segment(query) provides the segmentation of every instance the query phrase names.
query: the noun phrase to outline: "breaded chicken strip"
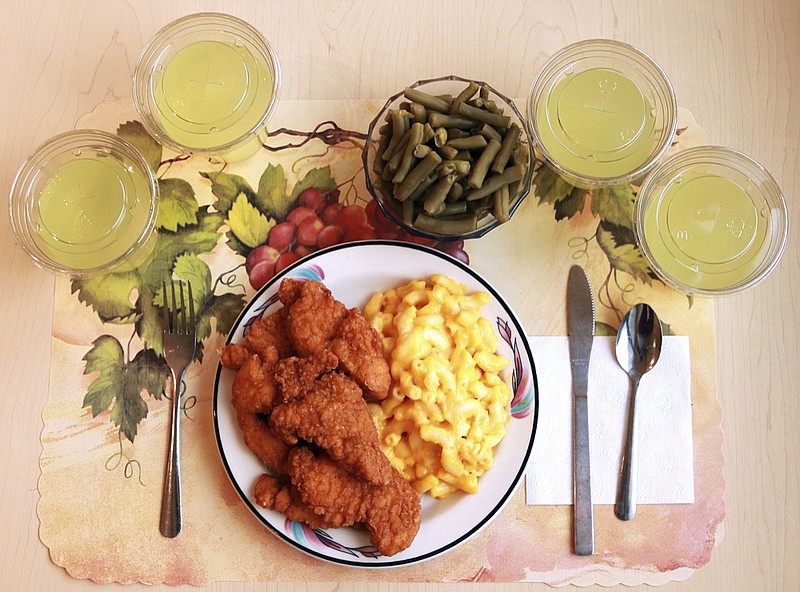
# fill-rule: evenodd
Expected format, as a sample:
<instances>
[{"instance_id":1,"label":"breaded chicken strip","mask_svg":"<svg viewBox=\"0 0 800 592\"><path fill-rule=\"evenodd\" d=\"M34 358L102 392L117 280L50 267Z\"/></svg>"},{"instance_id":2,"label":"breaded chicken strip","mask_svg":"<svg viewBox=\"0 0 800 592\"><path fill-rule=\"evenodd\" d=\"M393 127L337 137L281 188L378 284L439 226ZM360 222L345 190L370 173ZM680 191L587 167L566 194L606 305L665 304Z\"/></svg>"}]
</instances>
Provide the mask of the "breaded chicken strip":
<instances>
[{"instance_id":1,"label":"breaded chicken strip","mask_svg":"<svg viewBox=\"0 0 800 592\"><path fill-rule=\"evenodd\" d=\"M281 360L274 368L274 379L280 392L281 402L288 402L297 398L306 390L321 376L337 368L339 360L333 353L327 350L323 350L317 354L307 358L291 357Z\"/></svg>"},{"instance_id":2,"label":"breaded chicken strip","mask_svg":"<svg viewBox=\"0 0 800 592\"><path fill-rule=\"evenodd\" d=\"M378 334L369 324L356 307L347 311L329 348L339 359L339 369L351 378L363 389L365 398L370 401L376 402L384 399L388 394L391 381L389 366L383 355L382 343Z\"/></svg>"},{"instance_id":3,"label":"breaded chicken strip","mask_svg":"<svg viewBox=\"0 0 800 592\"><path fill-rule=\"evenodd\" d=\"M327 522L320 516L314 513L310 506L303 502L297 489L289 483L285 483L273 475L265 474L259 477L254 486L254 496L256 503L263 507L281 512L290 520L307 524L310 528L334 528L342 526L349 526L349 524L338 524Z\"/></svg>"},{"instance_id":4,"label":"breaded chicken strip","mask_svg":"<svg viewBox=\"0 0 800 592\"><path fill-rule=\"evenodd\" d=\"M326 523L343 524L363 523L370 532L371 543L384 555L391 556L407 548L412 542L420 528L421 514L420 497L406 480L396 470L392 469L390 483L383 485L369 484L349 473L324 453L314 453L310 448L294 448L289 457L289 475L292 483L297 489L303 502Z\"/></svg>"},{"instance_id":5,"label":"breaded chicken strip","mask_svg":"<svg viewBox=\"0 0 800 592\"><path fill-rule=\"evenodd\" d=\"M279 288L279 296L285 297L287 301L281 300L288 309L286 321L286 332L293 347L299 356L307 357L328 348L335 336L340 324L346 313L346 307L332 296L331 292L321 282L284 279Z\"/></svg>"},{"instance_id":6,"label":"breaded chicken strip","mask_svg":"<svg viewBox=\"0 0 800 592\"><path fill-rule=\"evenodd\" d=\"M265 416L259 414L236 410L237 421L242 432L245 444L261 461L268 468L278 473L287 474L287 460L290 449L283 440L273 433Z\"/></svg>"},{"instance_id":7,"label":"breaded chicken strip","mask_svg":"<svg viewBox=\"0 0 800 592\"><path fill-rule=\"evenodd\" d=\"M295 354L286 329L286 322L288 310L282 307L273 313L258 320L250 325L245 336L245 343L247 348L254 353L258 354L267 363L273 363L281 359Z\"/></svg>"},{"instance_id":8,"label":"breaded chicken strip","mask_svg":"<svg viewBox=\"0 0 800 592\"><path fill-rule=\"evenodd\" d=\"M354 381L341 374L331 372L309 383L296 398L276 406L270 416L270 425L276 435L288 445L293 446L300 440L314 444L323 449L345 469L373 484L385 484L390 481L393 470L388 460L380 448L377 432L360 388Z\"/></svg>"},{"instance_id":9,"label":"breaded chicken strip","mask_svg":"<svg viewBox=\"0 0 800 592\"><path fill-rule=\"evenodd\" d=\"M246 346L238 344L232 343L219 350L220 361L224 367L230 370L238 371L245 362L252 356L252 353Z\"/></svg>"},{"instance_id":10,"label":"breaded chicken strip","mask_svg":"<svg viewBox=\"0 0 800 592\"><path fill-rule=\"evenodd\" d=\"M233 380L232 389L232 402L235 409L245 412L267 414L271 413L276 403L280 402L280 393L275 381L273 369L275 365L264 363L258 355L250 354L246 361L242 363Z\"/></svg>"}]
</instances>

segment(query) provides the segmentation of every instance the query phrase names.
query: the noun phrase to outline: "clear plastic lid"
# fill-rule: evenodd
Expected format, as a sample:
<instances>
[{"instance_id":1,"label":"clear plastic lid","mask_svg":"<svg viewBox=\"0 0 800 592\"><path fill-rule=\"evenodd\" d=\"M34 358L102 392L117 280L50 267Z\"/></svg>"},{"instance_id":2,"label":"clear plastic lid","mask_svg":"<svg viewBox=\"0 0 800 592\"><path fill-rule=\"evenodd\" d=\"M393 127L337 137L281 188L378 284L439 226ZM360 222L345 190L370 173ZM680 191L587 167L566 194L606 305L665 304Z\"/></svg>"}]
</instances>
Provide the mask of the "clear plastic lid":
<instances>
[{"instance_id":1,"label":"clear plastic lid","mask_svg":"<svg viewBox=\"0 0 800 592\"><path fill-rule=\"evenodd\" d=\"M156 220L158 188L154 175L146 161L134 146L115 135L95 130L77 130L56 136L38 148L21 167L14 181L10 194L9 211L12 228L18 242L38 266L74 277L80 277L112 270L127 262L152 242Z\"/></svg>"},{"instance_id":2,"label":"clear plastic lid","mask_svg":"<svg viewBox=\"0 0 800 592\"><path fill-rule=\"evenodd\" d=\"M567 46L551 57L533 84L528 103L528 118L537 152L560 175L577 186L589 188L626 184L643 177L671 145L677 122L677 105L672 87L665 73L651 58L632 46L611 40L596 39L583 41Z\"/></svg>"},{"instance_id":3,"label":"clear plastic lid","mask_svg":"<svg viewBox=\"0 0 800 592\"><path fill-rule=\"evenodd\" d=\"M728 148L703 146L679 152L656 168L641 187L637 199L635 214L635 235L645 257L656 274L664 281L688 293L712 295L736 292L750 287L763 280L779 261L787 240L787 216L786 207L780 188L768 172L749 156Z\"/></svg>"},{"instance_id":4,"label":"clear plastic lid","mask_svg":"<svg viewBox=\"0 0 800 592\"><path fill-rule=\"evenodd\" d=\"M181 18L163 27L143 50L135 69L133 91L135 106L146 129L160 142L180 152L223 153L233 150L264 129L275 108L280 84L280 67L275 53L261 34L249 24L233 16L216 13L198 13Z\"/></svg>"}]
</instances>

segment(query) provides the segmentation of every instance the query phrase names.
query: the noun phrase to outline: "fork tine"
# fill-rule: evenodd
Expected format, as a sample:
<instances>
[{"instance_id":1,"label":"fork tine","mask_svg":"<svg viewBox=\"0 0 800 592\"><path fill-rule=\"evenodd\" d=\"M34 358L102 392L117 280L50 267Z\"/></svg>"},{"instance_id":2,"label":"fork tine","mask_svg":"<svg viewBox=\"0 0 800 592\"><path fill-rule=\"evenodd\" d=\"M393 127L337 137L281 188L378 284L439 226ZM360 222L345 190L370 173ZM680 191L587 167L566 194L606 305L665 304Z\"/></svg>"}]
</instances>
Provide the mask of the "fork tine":
<instances>
[{"instance_id":1,"label":"fork tine","mask_svg":"<svg viewBox=\"0 0 800 592\"><path fill-rule=\"evenodd\" d=\"M187 332L187 334L195 335L195 313L194 306L191 283L190 281L187 281L188 292L189 310L189 326Z\"/></svg>"},{"instance_id":2,"label":"fork tine","mask_svg":"<svg viewBox=\"0 0 800 592\"><path fill-rule=\"evenodd\" d=\"M183 282L179 280L178 285L180 296L180 310L179 317L180 321L176 329L176 333L181 334L186 334L187 321L186 314L186 308L184 294ZM177 315L177 308L176 313Z\"/></svg>"},{"instance_id":3,"label":"fork tine","mask_svg":"<svg viewBox=\"0 0 800 592\"><path fill-rule=\"evenodd\" d=\"M166 281L162 281L163 287L163 310L164 328L165 332L169 330L169 309L167 296L167 292Z\"/></svg>"},{"instance_id":4,"label":"fork tine","mask_svg":"<svg viewBox=\"0 0 800 592\"><path fill-rule=\"evenodd\" d=\"M177 303L176 298L175 283L171 281L171 289L172 305L170 313L170 333L176 333L178 329Z\"/></svg>"}]
</instances>

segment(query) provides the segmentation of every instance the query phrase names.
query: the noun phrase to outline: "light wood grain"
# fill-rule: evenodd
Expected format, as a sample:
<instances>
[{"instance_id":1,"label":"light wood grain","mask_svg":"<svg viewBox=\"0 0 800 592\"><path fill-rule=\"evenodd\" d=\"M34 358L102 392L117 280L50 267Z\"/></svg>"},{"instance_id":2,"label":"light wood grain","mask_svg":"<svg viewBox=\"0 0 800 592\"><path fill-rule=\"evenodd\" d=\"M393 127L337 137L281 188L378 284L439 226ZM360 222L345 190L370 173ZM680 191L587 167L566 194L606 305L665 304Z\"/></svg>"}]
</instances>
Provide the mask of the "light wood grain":
<instances>
[{"instance_id":1,"label":"light wood grain","mask_svg":"<svg viewBox=\"0 0 800 592\"><path fill-rule=\"evenodd\" d=\"M42 140L73 127L78 118L102 102L129 96L131 71L144 42L162 25L185 13L210 9L234 13L260 28L275 47L284 69L282 97L293 99L383 98L412 80L448 73L485 79L511 96L524 97L537 71L552 52L577 38L610 37L634 44L656 58L671 76L680 104L693 112L713 143L745 150L768 168L785 191L790 213L790 241L780 266L763 284L744 294L719 300L716 305L718 391L724 412L727 500L724 536L708 564L684 582L664 586L665 590L717 591L800 590L800 350L800 266L796 236L800 223L800 67L800 5L794 0L640 1L438 2L206 2L40 1L4 3L0 75L0 194L7 195L18 165ZM7 590L74 590L91 588L51 563L45 547L38 541L36 516L40 413L46 399L53 278L34 267L14 244L6 216L0 222L4 283L0 296L1 387L0 440L0 501L3 535L0 545L0 588ZM367 573L361 583L213 584L208 590L355 591L377 588ZM470 586L387 584L381 591L466 589ZM492 585L494 590L543 589L541 585Z\"/></svg>"}]
</instances>

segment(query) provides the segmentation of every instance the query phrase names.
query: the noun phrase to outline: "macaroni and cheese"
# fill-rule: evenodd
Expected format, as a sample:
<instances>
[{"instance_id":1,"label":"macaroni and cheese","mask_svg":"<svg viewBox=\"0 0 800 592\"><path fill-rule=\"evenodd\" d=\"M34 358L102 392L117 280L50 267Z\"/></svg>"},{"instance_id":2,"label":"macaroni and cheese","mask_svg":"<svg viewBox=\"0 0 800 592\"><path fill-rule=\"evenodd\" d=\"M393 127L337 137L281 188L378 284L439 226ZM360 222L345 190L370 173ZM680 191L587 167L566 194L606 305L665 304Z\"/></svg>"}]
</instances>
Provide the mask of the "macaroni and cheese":
<instances>
[{"instance_id":1,"label":"macaroni and cheese","mask_svg":"<svg viewBox=\"0 0 800 592\"><path fill-rule=\"evenodd\" d=\"M493 450L505 434L512 391L500 374L511 362L498 352L498 340L491 322L481 316L481 309L491 300L485 292L467 293L467 288L445 275L432 275L429 281L416 280L398 288L373 295L365 307L364 315L381 337L392 378L390 394L382 403L369 405L379 433L382 449L392 463L420 493L426 492L435 498L442 498L457 490L472 493L477 492L477 479L493 465Z\"/></svg>"}]
</instances>

